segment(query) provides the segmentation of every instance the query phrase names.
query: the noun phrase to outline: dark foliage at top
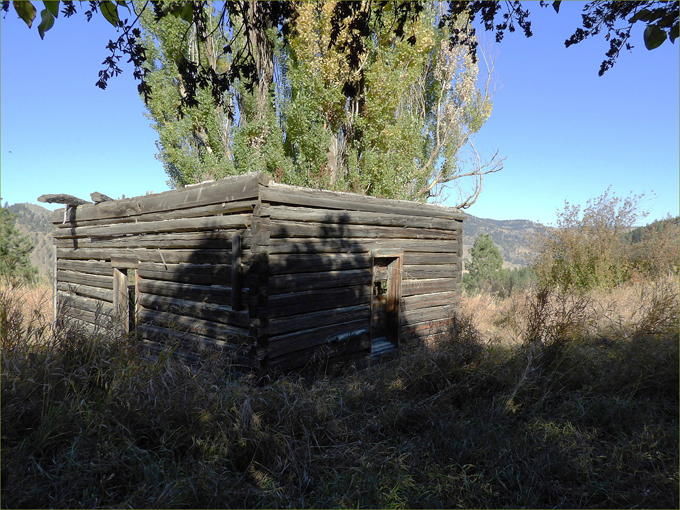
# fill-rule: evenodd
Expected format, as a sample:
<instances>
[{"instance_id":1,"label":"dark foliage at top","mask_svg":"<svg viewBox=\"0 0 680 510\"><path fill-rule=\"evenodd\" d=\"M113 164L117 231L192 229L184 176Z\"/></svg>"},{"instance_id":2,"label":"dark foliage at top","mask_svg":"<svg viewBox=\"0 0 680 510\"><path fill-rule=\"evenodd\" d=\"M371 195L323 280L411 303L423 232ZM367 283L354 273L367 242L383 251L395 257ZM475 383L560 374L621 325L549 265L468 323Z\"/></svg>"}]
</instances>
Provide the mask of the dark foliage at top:
<instances>
[{"instance_id":1,"label":"dark foliage at top","mask_svg":"<svg viewBox=\"0 0 680 510\"><path fill-rule=\"evenodd\" d=\"M207 0L175 2L149 1L143 3L100 1L91 0L84 12L89 21L98 12L121 33L117 40L110 40L106 48L112 53L103 61L105 67L99 73L98 87L106 88L108 80L122 72L118 64L124 55L134 66L133 76L140 81L139 92L147 101L152 90L146 80L148 73L146 49L142 43L138 21L144 9L153 9L157 20L174 15L188 23L187 34L193 29L200 40L205 41L215 29L232 35L232 43L241 33L249 40L252 33L263 34L274 29L283 40L295 29L295 2L224 2L221 6L220 24L212 28L207 18ZM584 5L583 23L565 43L567 47L606 31L605 39L611 44L599 72L600 76L613 66L622 48L632 49L629 39L632 27L638 22L645 23L644 44L650 50L659 47L667 38L674 42L678 35L678 1L669 2L655 1L637 2L595 1ZM495 33L496 42L502 41L506 31L515 32L518 26L527 38L532 35L529 11L518 0L504 2L486 1L448 2L448 12L440 18L440 27L448 26L451 34L451 44L465 44L474 56L477 45L473 23L478 16L486 30ZM349 49L348 57L350 66L357 70L365 50L365 36L377 27L383 27L383 14L390 8L398 14L391 28L396 36L403 37L405 24L418 17L424 8L424 1L369 1L365 2L338 2L332 20L331 45L336 44L339 33L344 26L352 28L353 37L341 44ZM196 106L199 89L210 89L217 105L221 103L224 94L236 80L242 80L251 89L258 83L257 50L250 43L233 55L230 67L223 72L216 72L211 66L185 60L179 64L180 77L186 84L186 93L179 108ZM40 15L41 19L38 29L41 38L53 25L58 15L59 2L47 2ZM38 13L31 2L13 2L16 13L31 27ZM74 15L77 10L74 2L65 1L61 12L66 18ZM348 80L343 91L349 97L355 93L357 84ZM550 5L559 13L560 1L550 3L541 1L542 8ZM467 17L467 23L461 28L455 24L463 16ZM229 43L222 48L224 53L231 54L233 45ZM3 0L2 10L9 12L11 2ZM131 17L121 17L125 8ZM414 35L408 40L412 45L416 43Z\"/></svg>"}]
</instances>

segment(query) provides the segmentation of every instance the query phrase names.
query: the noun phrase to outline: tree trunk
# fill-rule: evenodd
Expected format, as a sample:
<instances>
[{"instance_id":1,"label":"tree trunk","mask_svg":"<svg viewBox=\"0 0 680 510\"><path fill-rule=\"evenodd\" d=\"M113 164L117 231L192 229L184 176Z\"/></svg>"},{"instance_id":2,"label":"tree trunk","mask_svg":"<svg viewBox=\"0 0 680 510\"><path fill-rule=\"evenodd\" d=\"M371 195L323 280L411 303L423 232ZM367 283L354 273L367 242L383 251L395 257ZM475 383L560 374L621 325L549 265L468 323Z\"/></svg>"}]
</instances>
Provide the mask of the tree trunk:
<instances>
[{"instance_id":1,"label":"tree trunk","mask_svg":"<svg viewBox=\"0 0 680 510\"><path fill-rule=\"evenodd\" d=\"M257 1L249 0L246 7L247 24L249 27L247 31L248 45L249 45L253 56L258 78L257 89L257 110L255 117L258 121L265 118L267 112L270 88L273 81L274 67L274 63L273 46L267 37L266 30L270 28L267 22L267 18L263 15L263 8Z\"/></svg>"}]
</instances>

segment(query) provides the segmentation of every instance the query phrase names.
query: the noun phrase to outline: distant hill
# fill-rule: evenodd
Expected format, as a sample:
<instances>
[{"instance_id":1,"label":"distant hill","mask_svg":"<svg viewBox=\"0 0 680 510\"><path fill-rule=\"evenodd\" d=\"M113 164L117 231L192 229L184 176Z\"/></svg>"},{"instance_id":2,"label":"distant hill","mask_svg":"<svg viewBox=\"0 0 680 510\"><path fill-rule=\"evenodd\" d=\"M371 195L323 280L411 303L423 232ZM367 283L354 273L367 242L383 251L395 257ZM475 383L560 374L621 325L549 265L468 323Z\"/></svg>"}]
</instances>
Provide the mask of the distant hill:
<instances>
[{"instance_id":1,"label":"distant hill","mask_svg":"<svg viewBox=\"0 0 680 510\"><path fill-rule=\"evenodd\" d=\"M529 264L532 252L529 246L532 237L537 231L547 228L541 224L527 220L498 220L479 218L468 214L468 218L463 224L464 236L464 259L470 259L469 251L472 247L476 238L481 234L489 234L493 242L497 245L501 252L504 260L504 268L516 268L525 266Z\"/></svg>"},{"instance_id":2,"label":"distant hill","mask_svg":"<svg viewBox=\"0 0 680 510\"><path fill-rule=\"evenodd\" d=\"M10 212L17 214L16 225L17 229L28 236L33 244L34 248L30 255L31 264L39 270L40 278L51 277L54 264L54 257L52 251L52 232L53 226L50 220L52 212L44 207L38 205L26 203L20 203L9 206Z\"/></svg>"}]
</instances>

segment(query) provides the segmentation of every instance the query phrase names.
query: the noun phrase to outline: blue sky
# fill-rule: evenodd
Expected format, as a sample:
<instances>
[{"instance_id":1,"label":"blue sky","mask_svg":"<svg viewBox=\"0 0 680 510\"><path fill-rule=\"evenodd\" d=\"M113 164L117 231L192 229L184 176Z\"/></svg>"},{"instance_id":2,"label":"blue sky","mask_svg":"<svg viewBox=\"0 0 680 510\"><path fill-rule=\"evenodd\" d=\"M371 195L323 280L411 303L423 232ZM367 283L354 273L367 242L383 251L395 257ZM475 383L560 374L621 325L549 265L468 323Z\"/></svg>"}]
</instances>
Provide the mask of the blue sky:
<instances>
[{"instance_id":1,"label":"blue sky","mask_svg":"<svg viewBox=\"0 0 680 510\"><path fill-rule=\"evenodd\" d=\"M653 52L645 49L640 28L633 33L633 52L622 52L614 68L601 77L596 75L608 45L602 36L565 49L563 42L580 23L581 2L563 2L559 14L529 2L534 37L507 33L501 44L492 44L497 88L492 115L477 136L475 144L482 154L490 157L496 150L505 158L504 171L487 176L480 200L467 211L476 216L497 219L527 219L551 224L566 200L579 205L604 193L608 187L618 196L645 193L641 208L649 212L648 221L679 212L679 95L679 45L667 42ZM157 136L145 114L129 65L123 65L124 74L111 80L105 92L94 86L101 63L108 54L105 45L116 33L99 15L88 24L81 13L68 20L60 17L42 42L34 25L30 31L12 10L1 22L0 131L1 194L3 203L34 202L43 193L69 193L89 200L89 192L98 191L114 197L143 195L148 191L160 192L168 189L162 165L155 158ZM492 40L491 34L485 34L483 44Z\"/></svg>"}]
</instances>

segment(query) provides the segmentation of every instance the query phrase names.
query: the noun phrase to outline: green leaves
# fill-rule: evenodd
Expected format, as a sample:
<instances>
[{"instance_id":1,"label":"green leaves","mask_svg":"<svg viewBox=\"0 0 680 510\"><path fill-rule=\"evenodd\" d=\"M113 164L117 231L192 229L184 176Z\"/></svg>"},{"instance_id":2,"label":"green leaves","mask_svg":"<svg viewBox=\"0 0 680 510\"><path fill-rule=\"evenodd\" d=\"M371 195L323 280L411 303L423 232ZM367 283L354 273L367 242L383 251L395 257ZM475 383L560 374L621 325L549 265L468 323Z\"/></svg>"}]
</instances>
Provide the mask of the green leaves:
<instances>
[{"instance_id":1,"label":"green leaves","mask_svg":"<svg viewBox=\"0 0 680 510\"><path fill-rule=\"evenodd\" d=\"M43 3L46 9L52 14L54 18L58 17L59 2L58 0L56 1L43 1Z\"/></svg>"},{"instance_id":2,"label":"green leaves","mask_svg":"<svg viewBox=\"0 0 680 510\"><path fill-rule=\"evenodd\" d=\"M12 2L15 10L19 16L27 25L31 29L33 21L38 13L35 8L30 1L16 1L16 0Z\"/></svg>"},{"instance_id":3,"label":"green leaves","mask_svg":"<svg viewBox=\"0 0 680 510\"><path fill-rule=\"evenodd\" d=\"M171 9L171 14L177 17L182 19L187 22L191 23L193 19L193 4L190 2L185 2L174 5Z\"/></svg>"},{"instance_id":4,"label":"green leaves","mask_svg":"<svg viewBox=\"0 0 680 510\"><path fill-rule=\"evenodd\" d=\"M45 8L41 12L41 22L38 27L38 31L41 39L44 39L44 33L53 27L55 19L58 15L59 1L44 1Z\"/></svg>"},{"instance_id":5,"label":"green leaves","mask_svg":"<svg viewBox=\"0 0 680 510\"><path fill-rule=\"evenodd\" d=\"M650 25L645 28L644 34L644 43L648 50L654 49L658 47L666 40L667 36L665 32L655 25Z\"/></svg>"},{"instance_id":6,"label":"green leaves","mask_svg":"<svg viewBox=\"0 0 680 510\"><path fill-rule=\"evenodd\" d=\"M652 10L642 9L637 12L628 20L631 24L640 21L648 22L643 35L645 46L650 50L657 48L669 37L673 44L678 36L678 22L677 13L671 10L660 8Z\"/></svg>"},{"instance_id":7,"label":"green leaves","mask_svg":"<svg viewBox=\"0 0 680 510\"><path fill-rule=\"evenodd\" d=\"M53 14L47 9L43 9L41 12L41 22L38 27L38 31L41 39L44 39L45 32L52 28L55 18Z\"/></svg>"},{"instance_id":8,"label":"green leaves","mask_svg":"<svg viewBox=\"0 0 680 510\"><path fill-rule=\"evenodd\" d=\"M655 18L652 12L647 9L643 9L639 11L632 17L629 20L630 23L634 23L638 21L650 21L654 19L656 19Z\"/></svg>"},{"instance_id":9,"label":"green leaves","mask_svg":"<svg viewBox=\"0 0 680 510\"><path fill-rule=\"evenodd\" d=\"M38 27L38 31L41 39L44 39L44 33L53 27L55 18L58 16L59 1L44 1L45 8L41 12L41 21ZM33 22L37 15L37 10L30 1L14 1L13 4L16 12L23 21L24 21L30 29Z\"/></svg>"},{"instance_id":10,"label":"green leaves","mask_svg":"<svg viewBox=\"0 0 680 510\"><path fill-rule=\"evenodd\" d=\"M111 1L107 0L100 4L101 11L106 20L115 27L119 26L120 21L117 9L117 5Z\"/></svg>"}]
</instances>

